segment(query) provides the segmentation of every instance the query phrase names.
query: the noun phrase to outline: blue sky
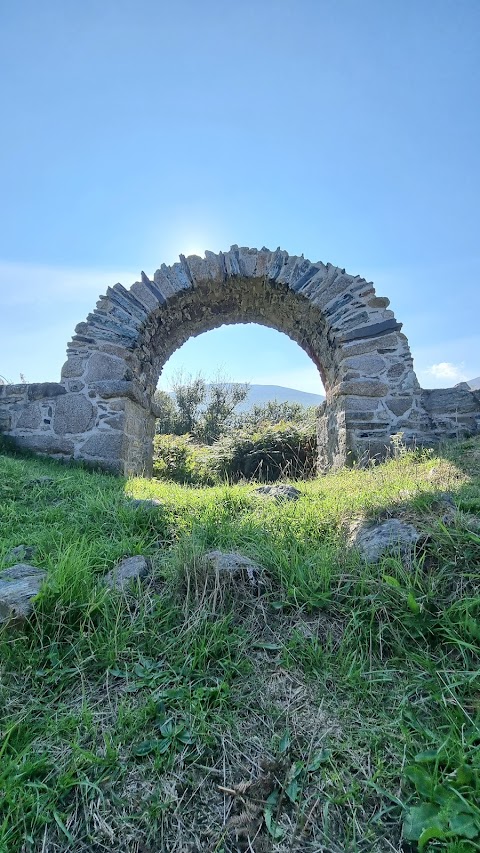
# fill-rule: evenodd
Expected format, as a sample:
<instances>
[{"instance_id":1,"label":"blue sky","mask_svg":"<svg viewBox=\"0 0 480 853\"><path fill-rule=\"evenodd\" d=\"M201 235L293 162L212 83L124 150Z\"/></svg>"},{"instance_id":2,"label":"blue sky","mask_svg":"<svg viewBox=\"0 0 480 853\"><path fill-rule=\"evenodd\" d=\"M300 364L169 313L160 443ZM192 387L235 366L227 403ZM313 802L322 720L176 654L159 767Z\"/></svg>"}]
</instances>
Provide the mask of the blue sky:
<instances>
[{"instance_id":1,"label":"blue sky","mask_svg":"<svg viewBox=\"0 0 480 853\"><path fill-rule=\"evenodd\" d=\"M276 248L331 262L374 281L379 295L387 295L409 338L420 382L428 388L480 375L479 286L480 4L477 0L279 0L175 0L84 0L80 3L20 0L3 6L0 15L0 79L3 126L0 143L0 374L16 382L22 372L28 381L57 380L73 328L94 306L98 295L117 280L129 287L143 269L150 274L163 262L172 263L180 253L226 250L232 244ZM316 370L302 351L284 336L258 327L222 328L187 343L168 363L164 376L181 367L213 374L218 366L233 379L294 386L315 392L320 388Z\"/></svg>"}]
</instances>

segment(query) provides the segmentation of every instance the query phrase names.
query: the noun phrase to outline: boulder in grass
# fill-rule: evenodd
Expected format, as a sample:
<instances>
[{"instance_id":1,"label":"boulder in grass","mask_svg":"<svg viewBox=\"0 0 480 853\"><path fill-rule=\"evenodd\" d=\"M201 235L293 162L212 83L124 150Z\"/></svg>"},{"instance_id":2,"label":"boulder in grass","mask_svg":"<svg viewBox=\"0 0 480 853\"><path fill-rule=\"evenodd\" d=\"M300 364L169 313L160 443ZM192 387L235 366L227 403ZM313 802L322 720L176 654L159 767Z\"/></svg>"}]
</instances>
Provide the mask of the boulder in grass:
<instances>
[{"instance_id":1,"label":"boulder in grass","mask_svg":"<svg viewBox=\"0 0 480 853\"><path fill-rule=\"evenodd\" d=\"M213 550L202 555L197 555L190 560L184 561L183 570L179 572L177 590L185 613L232 614L237 621L252 612L263 595L271 586L267 572L259 565L240 553Z\"/></svg>"},{"instance_id":2,"label":"boulder in grass","mask_svg":"<svg viewBox=\"0 0 480 853\"><path fill-rule=\"evenodd\" d=\"M376 524L362 522L354 526L350 534L350 545L358 550L365 561L371 563L378 562L381 557L387 553L396 553L404 556L410 552L418 540L420 535L417 529L412 525L395 518L392 518Z\"/></svg>"},{"instance_id":3,"label":"boulder in grass","mask_svg":"<svg viewBox=\"0 0 480 853\"><path fill-rule=\"evenodd\" d=\"M288 485L267 485L258 488L255 490L255 494L271 497L278 501L289 500L297 500L302 494L299 490L292 486Z\"/></svg>"},{"instance_id":4,"label":"boulder in grass","mask_svg":"<svg viewBox=\"0 0 480 853\"><path fill-rule=\"evenodd\" d=\"M148 562L145 557L139 555L128 557L119 562L116 566L105 575L103 583L109 588L115 591L124 591L132 582L136 582L143 579L148 575L150 567Z\"/></svg>"},{"instance_id":5,"label":"boulder in grass","mask_svg":"<svg viewBox=\"0 0 480 853\"><path fill-rule=\"evenodd\" d=\"M0 572L0 622L23 621L30 613L32 609L32 600L38 593L47 575L45 571L27 564L20 563Z\"/></svg>"},{"instance_id":6,"label":"boulder in grass","mask_svg":"<svg viewBox=\"0 0 480 853\"><path fill-rule=\"evenodd\" d=\"M12 548L9 552L5 555L4 562L8 563L13 562L16 560L29 560L34 557L37 550L35 546L30 546L22 544Z\"/></svg>"},{"instance_id":7,"label":"boulder in grass","mask_svg":"<svg viewBox=\"0 0 480 853\"><path fill-rule=\"evenodd\" d=\"M51 477L47 476L40 476L36 478L32 478L27 481L27 486L50 486L55 484L55 479Z\"/></svg>"},{"instance_id":8,"label":"boulder in grass","mask_svg":"<svg viewBox=\"0 0 480 853\"><path fill-rule=\"evenodd\" d=\"M150 509L160 507L163 505L161 501L155 498L149 499L133 499L129 501L129 505L136 508L141 508Z\"/></svg>"},{"instance_id":9,"label":"boulder in grass","mask_svg":"<svg viewBox=\"0 0 480 853\"><path fill-rule=\"evenodd\" d=\"M205 554L204 558L218 576L222 578L249 586L254 590L258 589L262 582L263 569L247 557L237 552L223 552L219 550L215 550Z\"/></svg>"}]
</instances>

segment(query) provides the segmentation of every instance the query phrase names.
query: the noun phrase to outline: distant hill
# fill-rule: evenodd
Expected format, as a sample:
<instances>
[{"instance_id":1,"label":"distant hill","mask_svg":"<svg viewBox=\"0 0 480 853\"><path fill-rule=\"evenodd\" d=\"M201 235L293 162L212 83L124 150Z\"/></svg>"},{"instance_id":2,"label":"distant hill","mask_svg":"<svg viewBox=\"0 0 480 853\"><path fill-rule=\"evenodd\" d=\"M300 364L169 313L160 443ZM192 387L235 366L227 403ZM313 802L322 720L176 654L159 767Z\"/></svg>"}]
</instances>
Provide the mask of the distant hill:
<instances>
[{"instance_id":1,"label":"distant hill","mask_svg":"<svg viewBox=\"0 0 480 853\"><path fill-rule=\"evenodd\" d=\"M256 405L264 405L270 401L298 403L304 406L318 406L324 401L325 397L321 395L281 386L271 385L263 385L251 384L248 396L245 401L237 406L237 411L244 411L249 409Z\"/></svg>"},{"instance_id":2,"label":"distant hill","mask_svg":"<svg viewBox=\"0 0 480 853\"><path fill-rule=\"evenodd\" d=\"M325 396L321 395L281 386L252 384L249 389L249 393L246 399L235 408L237 412L245 411L256 405L264 405L270 401L276 401L280 403L297 403L307 407L312 406L318 406L325 400ZM172 397L174 392L168 392Z\"/></svg>"},{"instance_id":3,"label":"distant hill","mask_svg":"<svg viewBox=\"0 0 480 853\"><path fill-rule=\"evenodd\" d=\"M480 377L476 378L468 381L467 384L469 385L472 390L480 390Z\"/></svg>"}]
</instances>

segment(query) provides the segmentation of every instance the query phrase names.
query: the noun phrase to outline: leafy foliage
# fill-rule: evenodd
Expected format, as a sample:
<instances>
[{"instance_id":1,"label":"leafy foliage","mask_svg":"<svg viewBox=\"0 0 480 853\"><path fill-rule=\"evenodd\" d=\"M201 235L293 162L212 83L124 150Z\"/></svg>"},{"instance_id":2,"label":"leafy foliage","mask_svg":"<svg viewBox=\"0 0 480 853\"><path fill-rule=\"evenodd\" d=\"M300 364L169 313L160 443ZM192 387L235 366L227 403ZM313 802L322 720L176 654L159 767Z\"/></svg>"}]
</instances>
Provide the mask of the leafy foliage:
<instances>
[{"instance_id":1,"label":"leafy foliage","mask_svg":"<svg viewBox=\"0 0 480 853\"><path fill-rule=\"evenodd\" d=\"M258 480L264 482L277 480L281 477L298 478L307 478L315 473L317 449L316 429L299 427L296 423L281 422L275 425L267 422L253 433L247 429L233 431L221 439L216 446L218 473L234 482L242 478Z\"/></svg>"},{"instance_id":2,"label":"leafy foliage","mask_svg":"<svg viewBox=\"0 0 480 853\"><path fill-rule=\"evenodd\" d=\"M212 485L217 481L216 476L205 449L195 444L189 435L174 435L170 434L164 435L159 434L154 437L153 473L156 478L185 484Z\"/></svg>"},{"instance_id":3,"label":"leafy foliage","mask_svg":"<svg viewBox=\"0 0 480 853\"><path fill-rule=\"evenodd\" d=\"M164 391L157 390L154 399L159 411L156 426L156 432L162 434L190 435L197 440L209 445L216 441L225 430L230 426L235 407L244 400L248 393L248 384L230 382L220 375L208 384L201 374L186 377L182 374L178 374L173 384L173 398Z\"/></svg>"},{"instance_id":4,"label":"leafy foliage","mask_svg":"<svg viewBox=\"0 0 480 853\"><path fill-rule=\"evenodd\" d=\"M280 402L273 400L261 405L257 404L245 411L235 415L232 424L232 429L257 431L263 429L269 425L273 425L281 423L290 423L295 424L304 429L314 429L316 424L316 406L306 407L299 403L293 402Z\"/></svg>"},{"instance_id":5,"label":"leafy foliage","mask_svg":"<svg viewBox=\"0 0 480 853\"><path fill-rule=\"evenodd\" d=\"M416 756L415 763L405 768L404 775L415 788L416 795L412 803L406 809L403 831L405 838L410 841L417 841L420 853L424 850L429 841L436 839L446 840L465 839L472 841L480 838L480 762L474 752L468 757L462 756L462 760L452 766L446 758L444 749L426 751Z\"/></svg>"}]
</instances>

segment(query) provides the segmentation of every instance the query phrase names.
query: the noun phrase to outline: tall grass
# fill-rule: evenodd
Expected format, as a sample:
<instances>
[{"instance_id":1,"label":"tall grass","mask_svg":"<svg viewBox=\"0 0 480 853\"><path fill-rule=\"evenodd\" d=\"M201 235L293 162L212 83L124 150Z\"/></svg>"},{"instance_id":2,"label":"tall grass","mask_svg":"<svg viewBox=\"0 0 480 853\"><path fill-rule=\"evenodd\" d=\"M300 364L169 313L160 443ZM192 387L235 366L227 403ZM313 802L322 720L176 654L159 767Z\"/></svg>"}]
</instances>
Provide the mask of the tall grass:
<instances>
[{"instance_id":1,"label":"tall grass","mask_svg":"<svg viewBox=\"0 0 480 853\"><path fill-rule=\"evenodd\" d=\"M146 480L125 480L43 461L0 455L0 561L10 566L9 550L23 543L36 548L32 563L47 570L48 578L27 625L0 629L0 851L17 851L263 850L342 851L439 849L463 851L479 849L480 637L480 443L472 441L444 449L438 457L408 453L370 471L352 470L297 484L303 496L298 501L278 503L257 495L250 485L192 488ZM416 524L421 534L417 550L408 562L393 553L371 566L346 546L346 530L354 518L381 519L394 515ZM203 594L204 553L213 548L241 551L262 566L266 583L257 596ZM123 555L148 555L154 570L146 583L120 595L106 591L101 578ZM161 505L135 504L130 498L159 498ZM455 506L445 522L445 491Z\"/></svg>"}]
</instances>

